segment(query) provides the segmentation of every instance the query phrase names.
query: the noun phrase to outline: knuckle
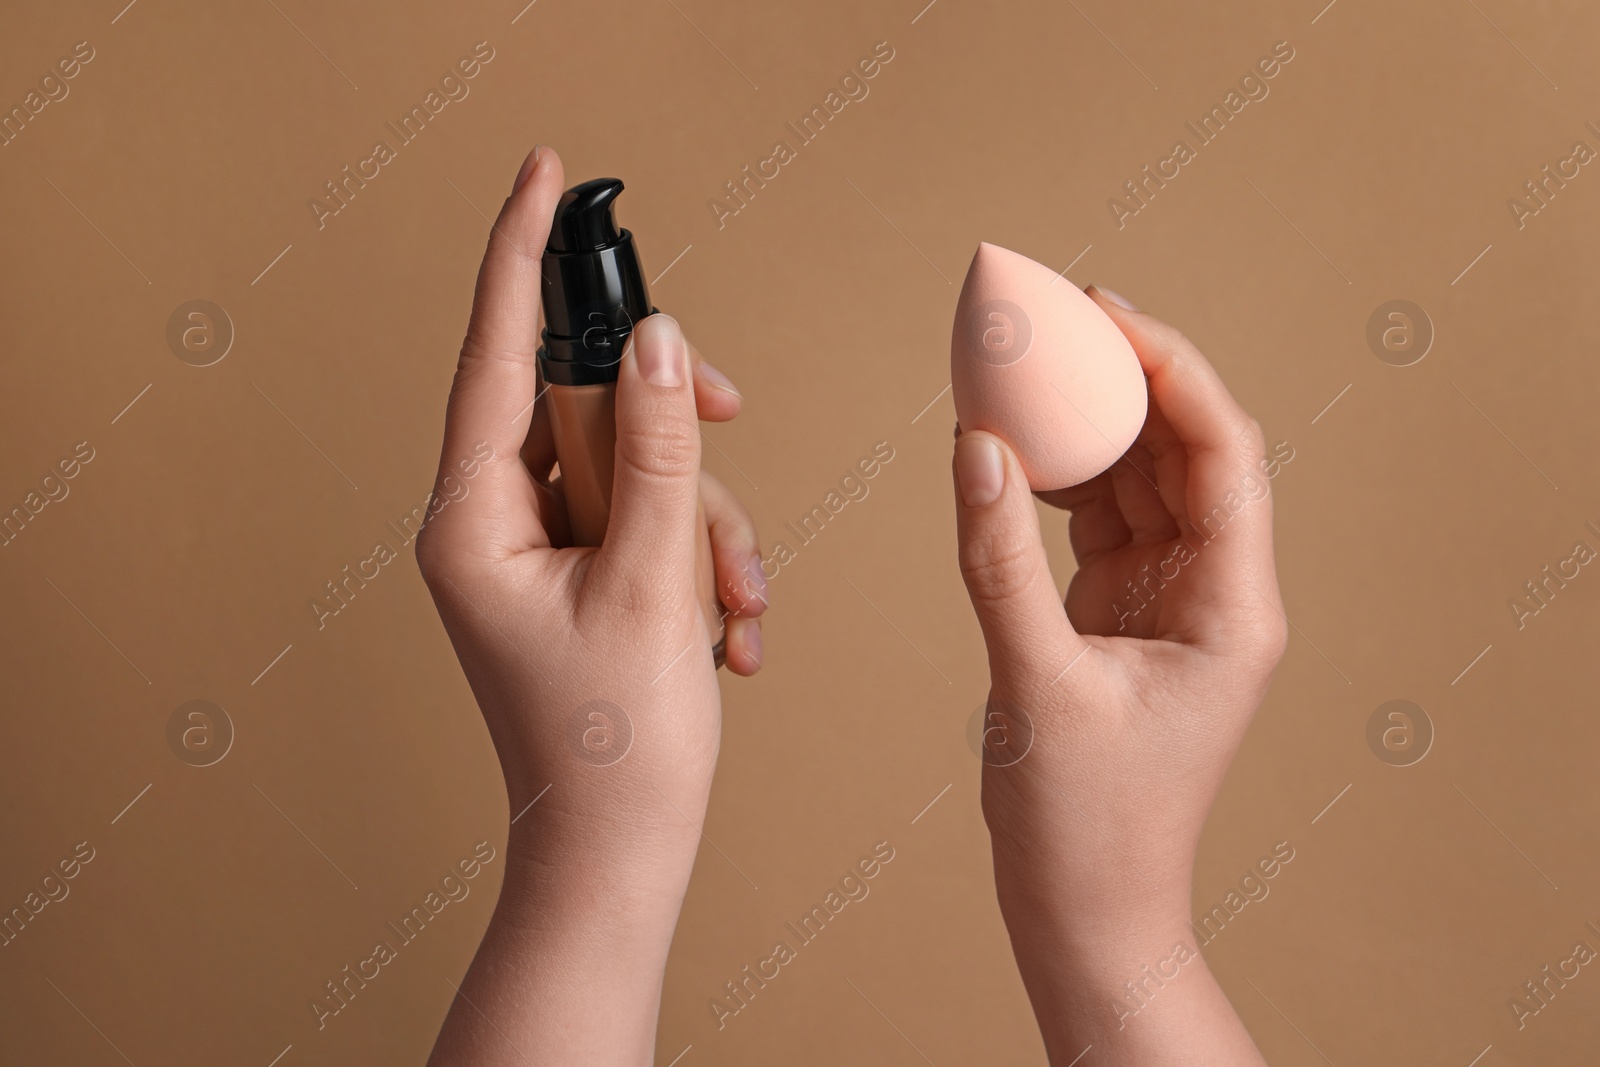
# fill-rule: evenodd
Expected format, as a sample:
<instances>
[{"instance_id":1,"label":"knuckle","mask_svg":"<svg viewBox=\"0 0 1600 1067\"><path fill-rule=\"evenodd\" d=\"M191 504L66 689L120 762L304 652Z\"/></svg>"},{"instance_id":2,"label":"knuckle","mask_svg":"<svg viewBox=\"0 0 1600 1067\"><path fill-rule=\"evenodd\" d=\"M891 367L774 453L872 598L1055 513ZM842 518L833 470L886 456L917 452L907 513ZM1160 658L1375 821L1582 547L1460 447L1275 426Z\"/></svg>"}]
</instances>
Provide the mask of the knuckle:
<instances>
[{"instance_id":1,"label":"knuckle","mask_svg":"<svg viewBox=\"0 0 1600 1067\"><path fill-rule=\"evenodd\" d=\"M645 631L654 632L658 627L665 628L687 616L683 608L689 597L686 585L671 567L660 567L645 572L634 568L623 568L609 575L594 591L602 611L613 627L623 625L637 628L643 621Z\"/></svg>"},{"instance_id":2,"label":"knuckle","mask_svg":"<svg viewBox=\"0 0 1600 1067\"><path fill-rule=\"evenodd\" d=\"M1275 614L1269 625L1266 650L1270 658L1270 662L1274 665L1280 661L1287 650L1289 639L1289 627L1286 619Z\"/></svg>"},{"instance_id":3,"label":"knuckle","mask_svg":"<svg viewBox=\"0 0 1600 1067\"><path fill-rule=\"evenodd\" d=\"M506 257L523 269L539 266L543 248L542 244L535 250L512 240L502 224L511 202L509 196L502 207L496 222L492 226L486 246L486 258L491 256Z\"/></svg>"},{"instance_id":4,"label":"knuckle","mask_svg":"<svg viewBox=\"0 0 1600 1067\"><path fill-rule=\"evenodd\" d=\"M1169 361L1177 366L1191 364L1197 358L1201 358L1199 350L1187 334L1175 326L1167 324L1166 333L1162 347Z\"/></svg>"},{"instance_id":5,"label":"knuckle","mask_svg":"<svg viewBox=\"0 0 1600 1067\"><path fill-rule=\"evenodd\" d=\"M1265 439L1264 428L1258 419L1245 414L1238 433L1240 443L1250 459L1254 460L1265 454Z\"/></svg>"},{"instance_id":6,"label":"knuckle","mask_svg":"<svg viewBox=\"0 0 1600 1067\"><path fill-rule=\"evenodd\" d=\"M1247 477L1254 475L1262 470L1266 455L1265 433L1261 423L1242 409L1229 420L1233 423L1231 443L1219 444L1218 453Z\"/></svg>"},{"instance_id":7,"label":"knuckle","mask_svg":"<svg viewBox=\"0 0 1600 1067\"><path fill-rule=\"evenodd\" d=\"M451 592L458 583L469 583L481 574L485 564L492 563L498 554L471 524L456 521L446 510L438 513L429 511L412 540L416 565L426 586L436 599Z\"/></svg>"},{"instance_id":8,"label":"knuckle","mask_svg":"<svg viewBox=\"0 0 1600 1067\"><path fill-rule=\"evenodd\" d=\"M617 454L619 459L647 475L665 478L681 477L699 468L699 430L696 424L676 413L660 411L635 414L617 422Z\"/></svg>"},{"instance_id":9,"label":"knuckle","mask_svg":"<svg viewBox=\"0 0 1600 1067\"><path fill-rule=\"evenodd\" d=\"M770 603L764 585L746 574L737 578L731 577L722 581L722 593L720 598L724 606L728 607L732 614L753 617L762 613Z\"/></svg>"},{"instance_id":10,"label":"knuckle","mask_svg":"<svg viewBox=\"0 0 1600 1067\"><path fill-rule=\"evenodd\" d=\"M457 380L469 378L483 368L497 365L526 366L530 359L529 354L492 343L485 339L475 323L469 327L463 340L458 359L456 374Z\"/></svg>"},{"instance_id":11,"label":"knuckle","mask_svg":"<svg viewBox=\"0 0 1600 1067\"><path fill-rule=\"evenodd\" d=\"M441 544L433 522L425 523L414 538L415 558L416 564L426 584L430 589L434 589L446 579L450 570L450 555Z\"/></svg>"},{"instance_id":12,"label":"knuckle","mask_svg":"<svg viewBox=\"0 0 1600 1067\"><path fill-rule=\"evenodd\" d=\"M992 602L1008 600L1021 594L1035 578L1037 567L1036 559L1026 539L1016 532L997 528L965 539L960 550L960 568L969 592L975 600Z\"/></svg>"},{"instance_id":13,"label":"knuckle","mask_svg":"<svg viewBox=\"0 0 1600 1067\"><path fill-rule=\"evenodd\" d=\"M1256 611L1239 629L1238 639L1241 652L1246 660L1269 671L1276 666L1286 652L1289 639L1289 625L1285 616L1276 611Z\"/></svg>"},{"instance_id":14,"label":"knuckle","mask_svg":"<svg viewBox=\"0 0 1600 1067\"><path fill-rule=\"evenodd\" d=\"M1146 357L1153 371L1182 380L1193 374L1196 366L1206 363L1204 357L1188 336L1175 326L1156 320L1148 329L1145 342Z\"/></svg>"}]
</instances>

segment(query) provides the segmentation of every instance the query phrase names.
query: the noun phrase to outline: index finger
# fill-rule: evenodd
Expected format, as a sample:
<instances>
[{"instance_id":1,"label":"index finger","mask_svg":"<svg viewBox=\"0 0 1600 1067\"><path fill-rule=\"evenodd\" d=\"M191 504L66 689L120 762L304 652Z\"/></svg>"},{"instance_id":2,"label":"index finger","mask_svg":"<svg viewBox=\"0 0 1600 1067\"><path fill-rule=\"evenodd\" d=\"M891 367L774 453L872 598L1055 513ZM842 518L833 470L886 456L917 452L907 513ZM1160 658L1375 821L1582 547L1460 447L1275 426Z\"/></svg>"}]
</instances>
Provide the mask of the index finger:
<instances>
[{"instance_id":1,"label":"index finger","mask_svg":"<svg viewBox=\"0 0 1600 1067\"><path fill-rule=\"evenodd\" d=\"M531 504L532 486L518 455L530 429L538 383L536 362L541 260L564 177L561 161L553 150L541 146L532 152L494 223L477 280L473 308L448 402L439 480L469 456L491 457L483 461L471 493L440 513L439 524L494 522L497 528L489 532L495 540L522 545L541 543L543 535Z\"/></svg>"}]
</instances>

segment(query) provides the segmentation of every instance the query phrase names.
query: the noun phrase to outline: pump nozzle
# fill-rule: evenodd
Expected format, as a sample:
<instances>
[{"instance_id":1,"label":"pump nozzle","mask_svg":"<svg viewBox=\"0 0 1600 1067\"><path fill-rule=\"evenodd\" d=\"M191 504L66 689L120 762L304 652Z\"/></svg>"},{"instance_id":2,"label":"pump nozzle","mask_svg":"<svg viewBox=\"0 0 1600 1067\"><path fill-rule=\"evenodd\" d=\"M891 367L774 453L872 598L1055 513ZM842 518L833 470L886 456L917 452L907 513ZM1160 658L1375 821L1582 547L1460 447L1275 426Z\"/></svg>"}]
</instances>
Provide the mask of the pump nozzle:
<instances>
[{"instance_id":1,"label":"pump nozzle","mask_svg":"<svg viewBox=\"0 0 1600 1067\"><path fill-rule=\"evenodd\" d=\"M595 251L616 243L620 236L613 214L614 201L624 188L622 181L614 178L598 178L581 183L563 193L558 203L547 247L552 251L567 253Z\"/></svg>"},{"instance_id":2,"label":"pump nozzle","mask_svg":"<svg viewBox=\"0 0 1600 1067\"><path fill-rule=\"evenodd\" d=\"M558 203L542 262L541 283L546 325L540 355L546 383L570 385L615 381L622 351L635 323L653 312L632 234L616 225L613 203L625 186L618 178L601 178L583 182L564 192Z\"/></svg>"}]
</instances>

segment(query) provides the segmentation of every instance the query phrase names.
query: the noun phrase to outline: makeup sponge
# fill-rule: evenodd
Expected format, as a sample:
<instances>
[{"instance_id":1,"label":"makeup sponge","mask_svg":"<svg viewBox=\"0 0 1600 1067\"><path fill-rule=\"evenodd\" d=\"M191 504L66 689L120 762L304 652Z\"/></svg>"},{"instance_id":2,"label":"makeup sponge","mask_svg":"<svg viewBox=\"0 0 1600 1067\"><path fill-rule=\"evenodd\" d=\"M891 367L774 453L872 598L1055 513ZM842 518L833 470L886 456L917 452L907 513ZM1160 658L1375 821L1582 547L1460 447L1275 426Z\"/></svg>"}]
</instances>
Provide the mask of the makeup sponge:
<instances>
[{"instance_id":1,"label":"makeup sponge","mask_svg":"<svg viewBox=\"0 0 1600 1067\"><path fill-rule=\"evenodd\" d=\"M1046 266L997 245L981 243L968 270L957 307L951 345L951 384L961 430L985 430L1002 438L1015 450L1034 491L1052 490L1080 484L1107 469L1129 448L1145 421L1147 400L1145 378L1131 345L1114 322L1087 295Z\"/></svg>"}]
</instances>

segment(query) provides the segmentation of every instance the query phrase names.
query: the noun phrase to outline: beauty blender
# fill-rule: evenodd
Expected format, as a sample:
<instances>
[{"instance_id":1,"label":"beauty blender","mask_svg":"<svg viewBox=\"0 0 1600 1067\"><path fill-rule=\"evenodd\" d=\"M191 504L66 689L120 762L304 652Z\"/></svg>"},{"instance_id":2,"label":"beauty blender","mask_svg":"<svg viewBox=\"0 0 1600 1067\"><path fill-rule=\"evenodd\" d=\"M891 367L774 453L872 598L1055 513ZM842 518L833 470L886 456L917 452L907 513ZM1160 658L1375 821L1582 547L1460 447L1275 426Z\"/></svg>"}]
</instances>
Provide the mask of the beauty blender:
<instances>
[{"instance_id":1,"label":"beauty blender","mask_svg":"<svg viewBox=\"0 0 1600 1067\"><path fill-rule=\"evenodd\" d=\"M951 384L961 430L984 430L1003 438L1015 451L1034 491L1052 490L1079 484L1108 469L1130 446L1146 420L1146 382L1136 355L1120 329L1087 295L1046 266L997 245L981 243L969 268L958 302L951 344Z\"/></svg>"}]
</instances>

